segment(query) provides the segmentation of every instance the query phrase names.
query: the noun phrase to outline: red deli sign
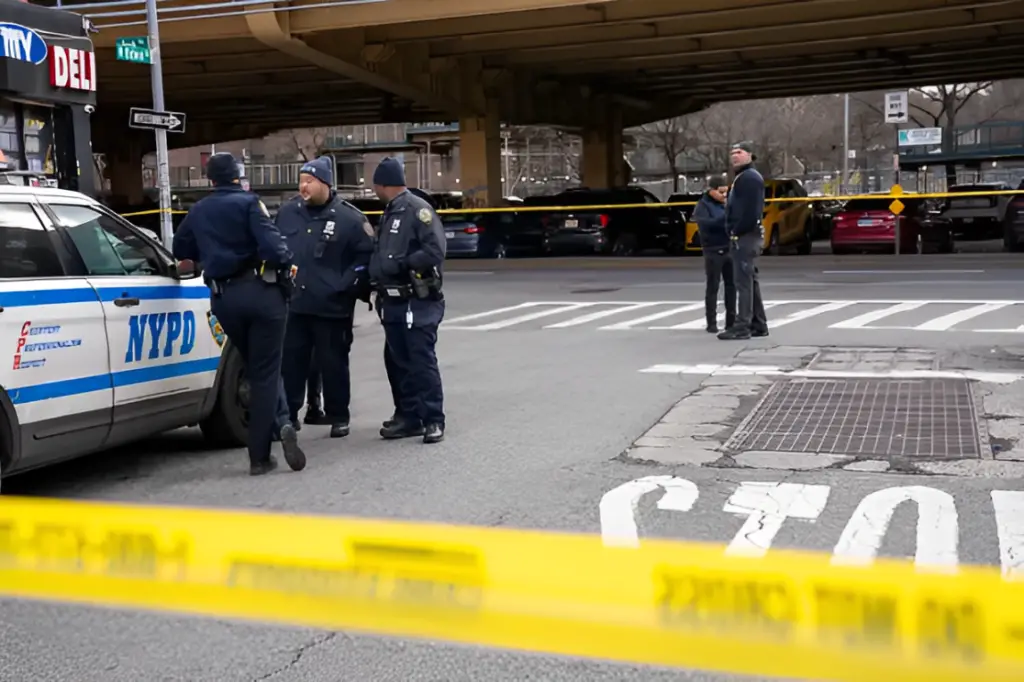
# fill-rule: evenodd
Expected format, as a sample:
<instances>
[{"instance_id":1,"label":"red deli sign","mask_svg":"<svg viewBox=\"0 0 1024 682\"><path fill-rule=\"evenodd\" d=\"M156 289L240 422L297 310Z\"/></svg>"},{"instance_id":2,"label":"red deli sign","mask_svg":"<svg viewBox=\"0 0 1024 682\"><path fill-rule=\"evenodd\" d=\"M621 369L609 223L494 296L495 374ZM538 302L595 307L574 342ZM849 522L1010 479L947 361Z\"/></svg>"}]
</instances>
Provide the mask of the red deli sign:
<instances>
[{"instance_id":1,"label":"red deli sign","mask_svg":"<svg viewBox=\"0 0 1024 682\"><path fill-rule=\"evenodd\" d=\"M96 84L95 53L90 51L50 44L48 48L48 54L50 66L50 83L57 88L65 88L84 91L96 91Z\"/></svg>"}]
</instances>

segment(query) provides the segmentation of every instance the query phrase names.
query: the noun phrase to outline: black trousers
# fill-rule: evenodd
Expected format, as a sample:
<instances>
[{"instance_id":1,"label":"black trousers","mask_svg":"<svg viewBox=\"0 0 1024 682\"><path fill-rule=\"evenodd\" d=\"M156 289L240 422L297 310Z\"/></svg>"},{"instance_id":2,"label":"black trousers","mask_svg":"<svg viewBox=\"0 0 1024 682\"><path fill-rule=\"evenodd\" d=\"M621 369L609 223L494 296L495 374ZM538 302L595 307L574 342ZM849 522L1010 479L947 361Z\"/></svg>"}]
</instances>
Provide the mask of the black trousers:
<instances>
[{"instance_id":1,"label":"black trousers","mask_svg":"<svg viewBox=\"0 0 1024 682\"><path fill-rule=\"evenodd\" d=\"M315 406L322 407L321 403L322 399L322 377L320 369L318 365L316 356L314 352L310 370L307 380L306 395L306 402L308 406Z\"/></svg>"},{"instance_id":2,"label":"black trousers","mask_svg":"<svg viewBox=\"0 0 1024 682\"><path fill-rule=\"evenodd\" d=\"M393 415L398 416L401 410L401 388L402 374L392 355L387 341L385 341L384 348L384 363L394 405L394 410Z\"/></svg>"},{"instance_id":3,"label":"black trousers","mask_svg":"<svg viewBox=\"0 0 1024 682\"><path fill-rule=\"evenodd\" d=\"M314 360L322 378L325 414L331 424L349 423L350 419L350 384L349 357L353 336L353 318L335 318L293 313L288 316L285 340L285 354L282 371L290 418L295 421L306 397L308 384Z\"/></svg>"},{"instance_id":4,"label":"black trousers","mask_svg":"<svg viewBox=\"0 0 1024 682\"><path fill-rule=\"evenodd\" d=\"M383 324L395 376L399 386L397 417L409 423L435 424L445 428L445 415L443 409L443 388L435 350L438 326L434 325L409 327L403 324Z\"/></svg>"},{"instance_id":5,"label":"black trousers","mask_svg":"<svg viewBox=\"0 0 1024 682\"><path fill-rule=\"evenodd\" d=\"M711 327L717 327L717 311L719 287L724 281L725 323L726 328L730 328L735 324L736 312L736 291L733 268L733 264L729 248L725 247L721 249L710 251L705 251L703 255L706 275L705 305L707 325Z\"/></svg>"},{"instance_id":6,"label":"black trousers","mask_svg":"<svg viewBox=\"0 0 1024 682\"><path fill-rule=\"evenodd\" d=\"M257 464L269 460L272 440L280 435L280 428L288 422L288 414L281 374L282 354L288 310L284 294L278 286L252 278L230 282L224 285L222 293L211 298L211 310L218 319L232 345L238 350L243 360L250 389L248 428L248 452L251 464Z\"/></svg>"}]
</instances>

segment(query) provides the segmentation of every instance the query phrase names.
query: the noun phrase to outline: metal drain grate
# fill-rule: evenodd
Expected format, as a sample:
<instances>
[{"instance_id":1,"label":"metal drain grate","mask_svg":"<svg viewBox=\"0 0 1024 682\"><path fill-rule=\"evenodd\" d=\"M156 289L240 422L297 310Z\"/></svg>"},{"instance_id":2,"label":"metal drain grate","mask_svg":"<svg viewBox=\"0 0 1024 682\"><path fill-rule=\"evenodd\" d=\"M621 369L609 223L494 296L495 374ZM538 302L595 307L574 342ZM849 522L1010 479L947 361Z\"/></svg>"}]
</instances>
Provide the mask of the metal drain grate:
<instances>
[{"instance_id":1,"label":"metal drain grate","mask_svg":"<svg viewBox=\"0 0 1024 682\"><path fill-rule=\"evenodd\" d=\"M863 456L945 459L980 458L981 450L973 390L970 381L954 379L891 380L795 380L775 382L760 403L725 444L725 449L733 452L752 451L807 452Z\"/></svg>"}]
</instances>

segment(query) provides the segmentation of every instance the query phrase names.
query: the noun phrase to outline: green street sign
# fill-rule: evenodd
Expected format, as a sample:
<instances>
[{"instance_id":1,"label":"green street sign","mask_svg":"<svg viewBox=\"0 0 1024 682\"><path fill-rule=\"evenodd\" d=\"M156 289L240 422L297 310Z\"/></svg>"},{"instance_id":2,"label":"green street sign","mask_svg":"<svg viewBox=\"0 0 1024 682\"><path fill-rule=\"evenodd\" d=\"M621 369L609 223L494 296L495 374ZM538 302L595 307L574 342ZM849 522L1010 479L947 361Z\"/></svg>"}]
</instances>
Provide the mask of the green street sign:
<instances>
[{"instance_id":1,"label":"green street sign","mask_svg":"<svg viewBox=\"0 0 1024 682\"><path fill-rule=\"evenodd\" d=\"M148 37L116 38L116 59L118 60L141 64L151 64L151 55Z\"/></svg>"}]
</instances>

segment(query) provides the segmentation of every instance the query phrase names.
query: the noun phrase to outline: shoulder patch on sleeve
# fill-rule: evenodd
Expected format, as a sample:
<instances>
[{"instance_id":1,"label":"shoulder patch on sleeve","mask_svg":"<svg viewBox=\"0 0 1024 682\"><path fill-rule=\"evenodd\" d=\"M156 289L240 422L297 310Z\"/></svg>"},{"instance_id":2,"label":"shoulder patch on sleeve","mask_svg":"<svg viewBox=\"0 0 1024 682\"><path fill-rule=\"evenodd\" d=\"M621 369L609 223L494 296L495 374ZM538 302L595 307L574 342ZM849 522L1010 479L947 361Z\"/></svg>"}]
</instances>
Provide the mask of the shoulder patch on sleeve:
<instances>
[{"instance_id":1,"label":"shoulder patch on sleeve","mask_svg":"<svg viewBox=\"0 0 1024 682\"><path fill-rule=\"evenodd\" d=\"M258 204L261 211L267 218L271 218L269 211L265 205L261 200L258 200Z\"/></svg>"},{"instance_id":2,"label":"shoulder patch on sleeve","mask_svg":"<svg viewBox=\"0 0 1024 682\"><path fill-rule=\"evenodd\" d=\"M373 227L369 221L364 220L362 224L362 228L365 233L371 238L375 236L375 232Z\"/></svg>"},{"instance_id":3,"label":"shoulder patch on sleeve","mask_svg":"<svg viewBox=\"0 0 1024 682\"><path fill-rule=\"evenodd\" d=\"M429 208L424 207L418 210L417 216L422 223L429 224L432 222L432 217L431 212Z\"/></svg>"}]
</instances>

